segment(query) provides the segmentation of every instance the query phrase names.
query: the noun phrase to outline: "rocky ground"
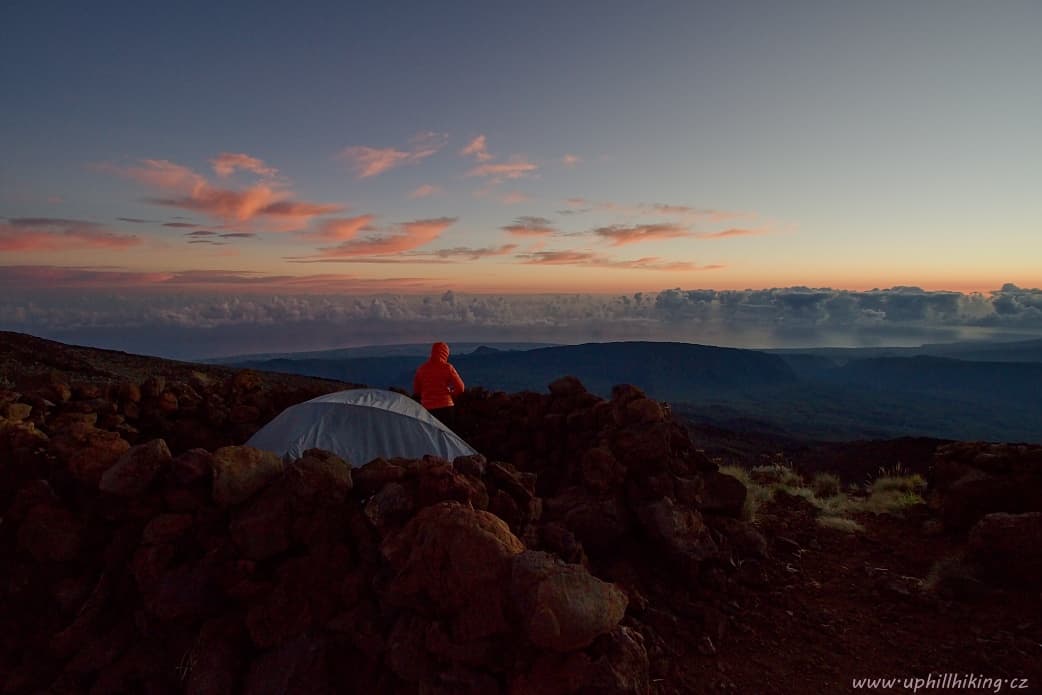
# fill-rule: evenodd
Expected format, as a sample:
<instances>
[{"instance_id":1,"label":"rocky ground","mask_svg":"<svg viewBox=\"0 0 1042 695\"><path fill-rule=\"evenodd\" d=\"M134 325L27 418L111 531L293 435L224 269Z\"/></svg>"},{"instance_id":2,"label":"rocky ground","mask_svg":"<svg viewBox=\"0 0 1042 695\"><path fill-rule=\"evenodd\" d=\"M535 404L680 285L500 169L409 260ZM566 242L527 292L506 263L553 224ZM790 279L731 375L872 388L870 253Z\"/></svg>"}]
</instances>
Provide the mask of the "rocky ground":
<instances>
[{"instance_id":1,"label":"rocky ground","mask_svg":"<svg viewBox=\"0 0 1042 695\"><path fill-rule=\"evenodd\" d=\"M861 533L822 528L807 500L780 492L750 522L742 519L746 493L662 406L631 386L620 386L607 401L587 393L573 377L556 380L546 393L503 394L471 389L458 401L458 432L485 455L454 460L378 460L353 469L323 451L289 463L239 444L283 407L347 385L329 381L228 370L67 346L3 333L0 367L0 693L194 692L583 693L849 692L854 677L912 677L951 672L1042 681L1042 448L951 443L932 452L930 501L897 516L860 513Z\"/></svg>"}]
</instances>

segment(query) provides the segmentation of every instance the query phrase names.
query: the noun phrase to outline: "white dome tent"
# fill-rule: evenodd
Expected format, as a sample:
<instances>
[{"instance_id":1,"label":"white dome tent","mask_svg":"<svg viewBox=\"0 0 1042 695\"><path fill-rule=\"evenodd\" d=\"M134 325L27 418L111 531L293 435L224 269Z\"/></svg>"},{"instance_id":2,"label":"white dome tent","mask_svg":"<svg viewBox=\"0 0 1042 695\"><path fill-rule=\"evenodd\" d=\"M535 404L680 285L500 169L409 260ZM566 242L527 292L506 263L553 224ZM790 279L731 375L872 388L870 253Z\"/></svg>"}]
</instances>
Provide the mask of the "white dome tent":
<instances>
[{"instance_id":1,"label":"white dome tent","mask_svg":"<svg viewBox=\"0 0 1042 695\"><path fill-rule=\"evenodd\" d=\"M276 453L286 459L300 458L307 449L318 448L335 453L357 468L378 457L420 458L430 453L451 460L458 456L478 453L418 403L408 397L391 391L376 389L352 389L329 394L289 407L253 435L246 445Z\"/></svg>"}]
</instances>

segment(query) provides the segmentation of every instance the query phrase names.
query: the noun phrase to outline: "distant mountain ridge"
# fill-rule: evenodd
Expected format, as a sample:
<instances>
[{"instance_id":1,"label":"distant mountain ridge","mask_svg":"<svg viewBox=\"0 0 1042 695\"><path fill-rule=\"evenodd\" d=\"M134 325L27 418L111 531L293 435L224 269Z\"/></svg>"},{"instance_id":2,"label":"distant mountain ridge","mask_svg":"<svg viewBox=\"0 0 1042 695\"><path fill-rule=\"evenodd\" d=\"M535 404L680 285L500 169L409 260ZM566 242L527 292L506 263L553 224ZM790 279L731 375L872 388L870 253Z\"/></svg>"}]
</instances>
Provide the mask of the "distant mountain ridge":
<instances>
[{"instance_id":1,"label":"distant mountain ridge","mask_svg":"<svg viewBox=\"0 0 1042 695\"><path fill-rule=\"evenodd\" d=\"M484 350L450 357L468 384L504 391L543 390L546 384L563 375L577 376L591 392L607 396L616 383L633 383L658 399L678 401L698 397L708 390L759 387L796 382L796 376L780 357L754 351L681 343L633 341L549 347L518 351ZM411 388L413 373L424 358L398 356L345 359L285 359L237 362L236 366L347 380L367 377L366 383L386 387Z\"/></svg>"},{"instance_id":2,"label":"distant mountain ridge","mask_svg":"<svg viewBox=\"0 0 1042 695\"><path fill-rule=\"evenodd\" d=\"M527 390L542 391L549 382L567 373L578 377L591 392L605 396L616 383L633 383L658 400L667 401L692 422L742 431L771 432L782 436L830 440L924 436L944 438L1042 442L1042 362L1007 359L1014 355L1029 355L1042 341L988 344L970 343L906 348L826 349L761 351L671 342L632 341L504 350L478 344L470 353L450 357L468 385L510 392ZM411 389L413 373L427 354L334 358L255 360L236 362L235 366L366 383L375 386ZM974 361L964 358L974 355L1008 358L991 361ZM961 357L921 354L923 350Z\"/></svg>"}]
</instances>

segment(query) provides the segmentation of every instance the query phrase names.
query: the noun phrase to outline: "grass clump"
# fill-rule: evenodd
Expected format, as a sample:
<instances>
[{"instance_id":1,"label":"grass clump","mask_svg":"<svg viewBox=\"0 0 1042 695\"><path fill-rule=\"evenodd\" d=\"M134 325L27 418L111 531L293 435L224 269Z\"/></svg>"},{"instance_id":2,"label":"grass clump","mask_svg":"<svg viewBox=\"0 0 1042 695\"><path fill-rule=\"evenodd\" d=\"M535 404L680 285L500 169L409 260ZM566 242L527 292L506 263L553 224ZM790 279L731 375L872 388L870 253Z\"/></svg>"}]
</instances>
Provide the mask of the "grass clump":
<instances>
[{"instance_id":1,"label":"grass clump","mask_svg":"<svg viewBox=\"0 0 1042 695\"><path fill-rule=\"evenodd\" d=\"M832 473L820 472L815 474L811 482L811 487L816 497L824 499L840 495L841 491L841 481L839 477Z\"/></svg>"},{"instance_id":2,"label":"grass clump","mask_svg":"<svg viewBox=\"0 0 1042 695\"><path fill-rule=\"evenodd\" d=\"M734 477L745 485L747 492L741 515L742 520L750 522L755 520L759 508L773 496L773 489L756 482L751 476L748 470L736 465L726 465L720 467L719 472Z\"/></svg>"},{"instance_id":3,"label":"grass clump","mask_svg":"<svg viewBox=\"0 0 1042 695\"><path fill-rule=\"evenodd\" d=\"M819 526L836 530L847 533L859 533L865 530L863 526L855 520L847 517L827 515L822 515L817 518L817 522Z\"/></svg>"},{"instance_id":4,"label":"grass clump","mask_svg":"<svg viewBox=\"0 0 1042 695\"><path fill-rule=\"evenodd\" d=\"M877 514L884 513L898 513L908 508L924 503L923 493L926 487L926 481L919 474L910 474L896 475L890 474L877 477L867 489L869 496L862 502L863 509Z\"/></svg>"}]
</instances>

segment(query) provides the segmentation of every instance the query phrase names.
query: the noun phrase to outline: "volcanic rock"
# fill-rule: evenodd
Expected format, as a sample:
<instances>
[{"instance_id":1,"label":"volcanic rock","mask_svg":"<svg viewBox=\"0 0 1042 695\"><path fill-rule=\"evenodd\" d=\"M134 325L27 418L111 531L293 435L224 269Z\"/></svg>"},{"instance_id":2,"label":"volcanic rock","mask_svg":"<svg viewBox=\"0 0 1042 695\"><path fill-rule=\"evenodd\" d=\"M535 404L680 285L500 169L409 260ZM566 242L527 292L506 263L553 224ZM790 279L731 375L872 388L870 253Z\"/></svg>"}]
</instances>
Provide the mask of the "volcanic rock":
<instances>
[{"instance_id":1,"label":"volcanic rock","mask_svg":"<svg viewBox=\"0 0 1042 695\"><path fill-rule=\"evenodd\" d=\"M99 487L102 491L121 496L129 497L141 494L149 487L162 469L169 464L172 458L166 443L163 439L156 439L131 448L122 455L115 464L105 470L101 477Z\"/></svg>"},{"instance_id":2,"label":"volcanic rock","mask_svg":"<svg viewBox=\"0 0 1042 695\"><path fill-rule=\"evenodd\" d=\"M219 448L214 454L213 497L218 504L225 507L243 502L262 488L274 478L283 473L283 462L273 453L246 446L232 446Z\"/></svg>"}]
</instances>

